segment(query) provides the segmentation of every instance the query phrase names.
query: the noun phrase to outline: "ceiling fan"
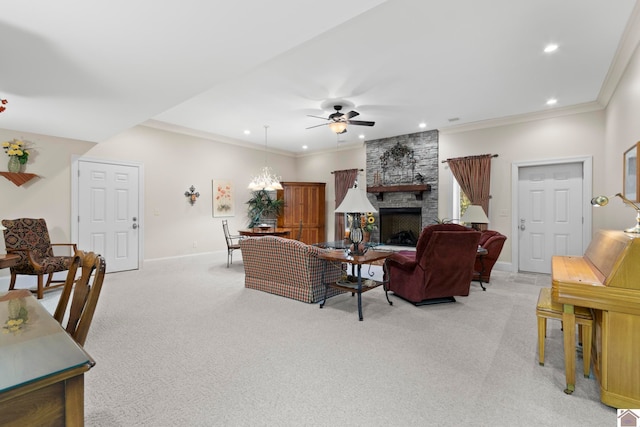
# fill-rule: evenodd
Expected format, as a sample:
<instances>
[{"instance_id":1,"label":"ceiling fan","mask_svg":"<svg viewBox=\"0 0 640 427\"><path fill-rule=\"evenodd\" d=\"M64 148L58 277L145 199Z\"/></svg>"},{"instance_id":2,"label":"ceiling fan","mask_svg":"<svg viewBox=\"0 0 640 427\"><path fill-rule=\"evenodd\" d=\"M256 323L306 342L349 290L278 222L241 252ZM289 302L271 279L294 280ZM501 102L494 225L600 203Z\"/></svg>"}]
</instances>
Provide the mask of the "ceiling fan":
<instances>
[{"instance_id":1,"label":"ceiling fan","mask_svg":"<svg viewBox=\"0 0 640 427\"><path fill-rule=\"evenodd\" d=\"M370 121L350 120L360 114L353 110L346 113L341 113L342 107L341 105L335 105L334 108L336 111L327 117L323 117L311 115L307 115L310 117L318 118L329 121L328 123L312 126L305 129L309 129L321 126L328 125L331 130L337 134L342 134L347 132L347 124L351 125L374 126L375 122Z\"/></svg>"}]
</instances>

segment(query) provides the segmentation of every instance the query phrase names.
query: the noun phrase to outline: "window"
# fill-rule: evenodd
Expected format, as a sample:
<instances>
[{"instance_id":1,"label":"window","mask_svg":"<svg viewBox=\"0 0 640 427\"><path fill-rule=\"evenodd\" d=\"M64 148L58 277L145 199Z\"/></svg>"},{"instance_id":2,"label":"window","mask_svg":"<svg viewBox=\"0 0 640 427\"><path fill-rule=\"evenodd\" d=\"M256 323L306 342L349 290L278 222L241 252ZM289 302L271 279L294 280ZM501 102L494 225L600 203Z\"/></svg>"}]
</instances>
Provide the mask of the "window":
<instances>
[{"instance_id":1,"label":"window","mask_svg":"<svg viewBox=\"0 0 640 427\"><path fill-rule=\"evenodd\" d=\"M454 222L458 222L468 207L471 203L466 195L461 189L457 181L454 178L453 183L453 196L452 198L453 202L453 206L452 213L453 211Z\"/></svg>"}]
</instances>

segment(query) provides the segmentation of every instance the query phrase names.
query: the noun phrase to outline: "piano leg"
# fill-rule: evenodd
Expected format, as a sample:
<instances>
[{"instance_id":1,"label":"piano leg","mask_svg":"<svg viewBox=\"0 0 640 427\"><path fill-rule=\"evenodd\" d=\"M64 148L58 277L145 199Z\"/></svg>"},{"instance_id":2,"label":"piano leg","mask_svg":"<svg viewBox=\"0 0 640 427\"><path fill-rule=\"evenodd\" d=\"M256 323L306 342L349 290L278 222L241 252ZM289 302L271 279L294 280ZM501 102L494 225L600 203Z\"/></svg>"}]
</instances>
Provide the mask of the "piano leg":
<instances>
[{"instance_id":1,"label":"piano leg","mask_svg":"<svg viewBox=\"0 0 640 427\"><path fill-rule=\"evenodd\" d=\"M574 306L569 304L563 304L563 314L562 318L563 324L564 351L566 383L566 389L563 391L567 394L571 394L575 389L575 361L576 357L575 346L575 336L576 328Z\"/></svg>"}]
</instances>

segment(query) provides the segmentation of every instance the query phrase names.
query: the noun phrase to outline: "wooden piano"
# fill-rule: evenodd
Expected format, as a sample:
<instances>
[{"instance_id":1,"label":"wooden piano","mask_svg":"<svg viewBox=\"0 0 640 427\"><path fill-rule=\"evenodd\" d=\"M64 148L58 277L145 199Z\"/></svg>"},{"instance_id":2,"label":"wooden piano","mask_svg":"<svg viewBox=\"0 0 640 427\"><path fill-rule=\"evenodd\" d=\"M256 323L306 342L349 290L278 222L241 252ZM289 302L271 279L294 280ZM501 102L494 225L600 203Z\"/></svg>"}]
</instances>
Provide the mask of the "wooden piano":
<instances>
[{"instance_id":1,"label":"wooden piano","mask_svg":"<svg viewBox=\"0 0 640 427\"><path fill-rule=\"evenodd\" d=\"M574 306L590 307L594 311L594 335L592 353L595 374L600 386L602 402L615 408L640 408L640 235L625 233L621 231L598 231L583 256L553 256L552 261L552 298L563 305L563 329L567 394L575 390L575 323Z\"/></svg>"}]
</instances>

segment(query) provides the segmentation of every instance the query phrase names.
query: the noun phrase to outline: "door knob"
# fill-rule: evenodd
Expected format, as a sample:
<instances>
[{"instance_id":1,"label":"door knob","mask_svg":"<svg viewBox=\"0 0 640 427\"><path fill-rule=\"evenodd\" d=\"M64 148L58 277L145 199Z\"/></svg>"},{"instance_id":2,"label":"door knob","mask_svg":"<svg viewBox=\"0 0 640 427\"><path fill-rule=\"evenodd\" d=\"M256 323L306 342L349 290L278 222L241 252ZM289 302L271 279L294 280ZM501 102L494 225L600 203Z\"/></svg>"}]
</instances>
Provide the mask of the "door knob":
<instances>
[{"instance_id":1,"label":"door knob","mask_svg":"<svg viewBox=\"0 0 640 427\"><path fill-rule=\"evenodd\" d=\"M520 222L520 230L524 231L526 227L525 226L525 219L521 219Z\"/></svg>"},{"instance_id":2,"label":"door knob","mask_svg":"<svg viewBox=\"0 0 640 427\"><path fill-rule=\"evenodd\" d=\"M132 226L133 229L137 229L138 227L137 223L134 223Z\"/></svg>"}]
</instances>

